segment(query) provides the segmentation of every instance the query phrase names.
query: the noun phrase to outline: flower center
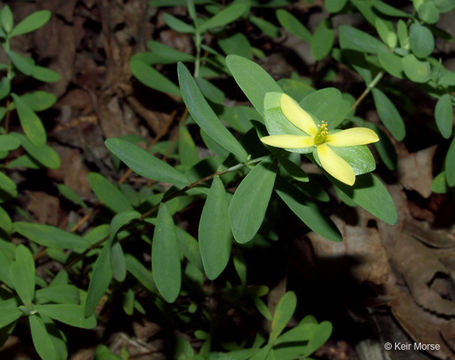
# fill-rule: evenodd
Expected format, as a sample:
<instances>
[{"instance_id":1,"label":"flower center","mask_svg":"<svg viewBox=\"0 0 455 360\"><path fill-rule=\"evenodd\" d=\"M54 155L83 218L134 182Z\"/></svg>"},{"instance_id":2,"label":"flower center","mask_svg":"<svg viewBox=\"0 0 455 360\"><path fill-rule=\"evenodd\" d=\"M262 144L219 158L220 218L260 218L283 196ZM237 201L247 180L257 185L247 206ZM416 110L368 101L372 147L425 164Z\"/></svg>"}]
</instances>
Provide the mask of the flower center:
<instances>
[{"instance_id":1,"label":"flower center","mask_svg":"<svg viewBox=\"0 0 455 360\"><path fill-rule=\"evenodd\" d=\"M314 137L314 144L317 145L323 144L326 140L327 134L328 136L327 122L323 121L321 121L321 125L319 127L318 131Z\"/></svg>"}]
</instances>

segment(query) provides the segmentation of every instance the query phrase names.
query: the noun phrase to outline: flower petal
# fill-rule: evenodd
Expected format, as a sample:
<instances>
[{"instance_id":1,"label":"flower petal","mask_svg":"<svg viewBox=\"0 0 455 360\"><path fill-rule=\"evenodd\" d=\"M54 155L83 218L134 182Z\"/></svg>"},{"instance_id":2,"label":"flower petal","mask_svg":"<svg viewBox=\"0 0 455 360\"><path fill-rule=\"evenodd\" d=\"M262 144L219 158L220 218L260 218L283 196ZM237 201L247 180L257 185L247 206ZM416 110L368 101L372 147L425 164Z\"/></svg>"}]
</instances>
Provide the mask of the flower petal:
<instances>
[{"instance_id":1,"label":"flower petal","mask_svg":"<svg viewBox=\"0 0 455 360\"><path fill-rule=\"evenodd\" d=\"M352 128L340 131L334 134L330 134L326 137L326 141L330 146L339 147L363 145L379 141L378 135L372 130L368 128L360 127Z\"/></svg>"},{"instance_id":2,"label":"flower petal","mask_svg":"<svg viewBox=\"0 0 455 360\"><path fill-rule=\"evenodd\" d=\"M326 144L321 145L317 146L317 153L321 164L324 169L331 175L338 180L348 185L353 185L355 181L355 175L354 171L350 165L341 157L337 154Z\"/></svg>"},{"instance_id":3,"label":"flower petal","mask_svg":"<svg viewBox=\"0 0 455 360\"><path fill-rule=\"evenodd\" d=\"M283 94L281 98L281 109L283 113L286 117L293 125L302 130L306 133L314 136L318 130L316 125L313 119L310 114L300 107L300 105L287 95Z\"/></svg>"},{"instance_id":4,"label":"flower petal","mask_svg":"<svg viewBox=\"0 0 455 360\"><path fill-rule=\"evenodd\" d=\"M266 136L259 139L264 143L271 146L283 148L288 148L293 149L300 148L304 148L313 146L314 144L313 138L311 136L289 135L274 135L270 136Z\"/></svg>"}]
</instances>

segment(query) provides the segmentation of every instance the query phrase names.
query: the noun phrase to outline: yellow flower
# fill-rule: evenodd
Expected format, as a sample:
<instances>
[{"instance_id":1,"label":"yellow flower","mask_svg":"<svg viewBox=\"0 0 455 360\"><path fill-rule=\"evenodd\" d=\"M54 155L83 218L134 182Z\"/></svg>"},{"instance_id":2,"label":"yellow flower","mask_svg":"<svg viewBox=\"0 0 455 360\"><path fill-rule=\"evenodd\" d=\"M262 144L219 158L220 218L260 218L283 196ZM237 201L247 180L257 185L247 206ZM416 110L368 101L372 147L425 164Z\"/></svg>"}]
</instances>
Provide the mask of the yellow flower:
<instances>
[{"instance_id":1,"label":"yellow flower","mask_svg":"<svg viewBox=\"0 0 455 360\"><path fill-rule=\"evenodd\" d=\"M353 185L355 181L355 174L353 168L330 147L343 147L361 145L377 142L379 138L373 130L364 127L346 129L333 133L329 133L326 122L322 121L320 126L317 126L310 114L300 107L292 98L285 94L281 95L280 106L282 111L285 116L293 125L302 130L309 135L287 135L289 134L266 136L261 138L262 142L268 145L276 147L292 149L311 147L315 147L320 162L322 166L331 176L348 185Z\"/></svg>"}]
</instances>

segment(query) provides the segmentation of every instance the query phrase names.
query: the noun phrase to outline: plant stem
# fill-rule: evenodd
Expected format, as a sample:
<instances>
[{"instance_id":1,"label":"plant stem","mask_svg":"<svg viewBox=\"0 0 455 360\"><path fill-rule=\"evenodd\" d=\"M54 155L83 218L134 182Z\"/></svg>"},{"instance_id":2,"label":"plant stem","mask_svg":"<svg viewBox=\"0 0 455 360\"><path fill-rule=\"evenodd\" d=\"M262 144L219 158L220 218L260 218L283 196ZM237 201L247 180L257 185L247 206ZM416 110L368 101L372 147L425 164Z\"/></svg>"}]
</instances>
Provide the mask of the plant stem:
<instances>
[{"instance_id":1,"label":"plant stem","mask_svg":"<svg viewBox=\"0 0 455 360\"><path fill-rule=\"evenodd\" d=\"M384 74L384 72L380 71L376 76L359 97L352 106L350 110L350 114L352 112L369 93L377 84L382 78Z\"/></svg>"}]
</instances>

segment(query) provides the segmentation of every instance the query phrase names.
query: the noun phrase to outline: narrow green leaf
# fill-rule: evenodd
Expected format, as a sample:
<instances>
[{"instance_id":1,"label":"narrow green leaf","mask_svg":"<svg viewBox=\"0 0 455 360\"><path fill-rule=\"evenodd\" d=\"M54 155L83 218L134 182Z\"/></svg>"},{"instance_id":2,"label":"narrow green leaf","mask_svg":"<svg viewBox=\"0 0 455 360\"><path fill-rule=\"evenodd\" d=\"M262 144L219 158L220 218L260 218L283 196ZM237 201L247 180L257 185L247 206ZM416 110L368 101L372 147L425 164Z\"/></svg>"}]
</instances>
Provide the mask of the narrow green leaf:
<instances>
[{"instance_id":1,"label":"narrow green leaf","mask_svg":"<svg viewBox=\"0 0 455 360\"><path fill-rule=\"evenodd\" d=\"M268 36L275 39L279 37L280 33L280 31L278 27L268 21L265 20L261 18L254 16L252 16L248 18L252 23L258 27L262 32L263 33Z\"/></svg>"},{"instance_id":2,"label":"narrow green leaf","mask_svg":"<svg viewBox=\"0 0 455 360\"><path fill-rule=\"evenodd\" d=\"M9 135L0 135L0 151L9 151L17 149L20 145L20 141L12 135L8 134Z\"/></svg>"},{"instance_id":3,"label":"narrow green leaf","mask_svg":"<svg viewBox=\"0 0 455 360\"><path fill-rule=\"evenodd\" d=\"M382 41L386 44L392 49L396 48L397 42L397 36L395 32L394 26L392 22L378 17L375 21L375 27Z\"/></svg>"},{"instance_id":4,"label":"narrow green leaf","mask_svg":"<svg viewBox=\"0 0 455 360\"><path fill-rule=\"evenodd\" d=\"M156 286L153 280L152 272L144 267L145 266L131 254L125 254L125 261L128 272L132 274L146 289L153 293L157 292Z\"/></svg>"},{"instance_id":5,"label":"narrow green leaf","mask_svg":"<svg viewBox=\"0 0 455 360\"><path fill-rule=\"evenodd\" d=\"M380 0L374 0L373 2L375 9L384 14L388 16L397 17L410 17L410 14L407 13L388 4Z\"/></svg>"},{"instance_id":6,"label":"narrow green leaf","mask_svg":"<svg viewBox=\"0 0 455 360\"><path fill-rule=\"evenodd\" d=\"M308 94L300 103L301 106L318 120L327 122L329 129L333 129L338 124L342 122L346 116L346 111L340 111L340 107L342 107L342 94L337 88L329 87Z\"/></svg>"},{"instance_id":7,"label":"narrow green leaf","mask_svg":"<svg viewBox=\"0 0 455 360\"><path fill-rule=\"evenodd\" d=\"M324 237L332 241L342 241L342 236L337 228L330 218L323 215L318 208L315 203L306 198L297 188L284 181L280 181L275 189L275 191L285 203L294 213L298 217L312 230Z\"/></svg>"},{"instance_id":8,"label":"narrow green leaf","mask_svg":"<svg viewBox=\"0 0 455 360\"><path fill-rule=\"evenodd\" d=\"M37 352L42 359L49 360L60 360L54 345L43 321L38 315L31 315L28 317L33 343L35 348Z\"/></svg>"},{"instance_id":9,"label":"narrow green leaf","mask_svg":"<svg viewBox=\"0 0 455 360\"><path fill-rule=\"evenodd\" d=\"M398 216L396 208L392 198L386 188L376 176L370 173L357 177L354 186L351 187L334 180L333 182L336 187L357 204L375 216L389 224L393 225L397 222Z\"/></svg>"},{"instance_id":10,"label":"narrow green leaf","mask_svg":"<svg viewBox=\"0 0 455 360\"><path fill-rule=\"evenodd\" d=\"M163 15L163 19L166 24L172 29L180 33L187 33L191 34L196 32L195 31L194 27L190 25L175 17L168 13L164 13Z\"/></svg>"},{"instance_id":11,"label":"narrow green leaf","mask_svg":"<svg viewBox=\"0 0 455 360\"><path fill-rule=\"evenodd\" d=\"M84 317L88 317L92 315L98 303L108 288L112 278L111 250L111 246L110 242L106 242L99 254L97 259L93 267L93 270L87 294L87 297L85 306Z\"/></svg>"},{"instance_id":12,"label":"narrow green leaf","mask_svg":"<svg viewBox=\"0 0 455 360\"><path fill-rule=\"evenodd\" d=\"M51 12L47 10L41 10L33 13L25 18L19 23L15 26L10 35L12 37L20 35L34 31L46 24L50 20L51 16Z\"/></svg>"},{"instance_id":13,"label":"narrow green leaf","mask_svg":"<svg viewBox=\"0 0 455 360\"><path fill-rule=\"evenodd\" d=\"M39 147L46 144L47 137L45 129L40 119L25 101L20 97L13 93L11 95L14 101L20 122L25 134L32 144Z\"/></svg>"},{"instance_id":14,"label":"narrow green leaf","mask_svg":"<svg viewBox=\"0 0 455 360\"><path fill-rule=\"evenodd\" d=\"M142 83L147 86L155 90L173 95L180 96L180 92L178 87L170 80L152 67L143 62L139 60L132 59L130 62L130 67L131 71L136 78Z\"/></svg>"},{"instance_id":15,"label":"narrow green leaf","mask_svg":"<svg viewBox=\"0 0 455 360\"><path fill-rule=\"evenodd\" d=\"M380 41L374 37L362 31L348 25L341 25L339 28L339 36L340 46L342 49L346 49L376 54L382 52L387 52L387 46Z\"/></svg>"},{"instance_id":16,"label":"narrow green leaf","mask_svg":"<svg viewBox=\"0 0 455 360\"><path fill-rule=\"evenodd\" d=\"M422 25L415 21L410 27L409 32L411 50L418 58L424 58L428 56L433 52L434 48L434 37L430 29Z\"/></svg>"},{"instance_id":17,"label":"narrow green leaf","mask_svg":"<svg viewBox=\"0 0 455 360\"><path fill-rule=\"evenodd\" d=\"M108 149L136 173L147 178L167 183L173 184L180 187L187 186L189 182L185 175L184 175L170 165L155 157L153 155L128 141L118 138L106 139L105 144Z\"/></svg>"},{"instance_id":18,"label":"narrow green leaf","mask_svg":"<svg viewBox=\"0 0 455 360\"><path fill-rule=\"evenodd\" d=\"M36 112L43 111L48 109L54 105L57 99L55 95L49 92L45 91L32 91L34 92L29 92L21 96L21 99L28 104L31 109Z\"/></svg>"},{"instance_id":19,"label":"narrow green leaf","mask_svg":"<svg viewBox=\"0 0 455 360\"><path fill-rule=\"evenodd\" d=\"M152 270L153 278L160 293L165 300L170 303L174 302L177 298L181 287L181 269L179 247L176 236L172 217L166 204L161 202L158 213L156 226L154 232L152 247Z\"/></svg>"},{"instance_id":20,"label":"narrow green leaf","mask_svg":"<svg viewBox=\"0 0 455 360\"><path fill-rule=\"evenodd\" d=\"M18 319L23 315L23 312L18 309L17 307L5 306L5 301L0 301L0 329L5 327L10 324L14 322Z\"/></svg>"},{"instance_id":21,"label":"narrow green leaf","mask_svg":"<svg viewBox=\"0 0 455 360\"><path fill-rule=\"evenodd\" d=\"M29 76L32 74L33 68L33 63L31 63L29 58L25 58L25 57L16 52L11 50L7 50L6 52L8 56L11 60L17 69L24 74Z\"/></svg>"},{"instance_id":22,"label":"narrow green leaf","mask_svg":"<svg viewBox=\"0 0 455 360\"><path fill-rule=\"evenodd\" d=\"M435 1L425 1L419 6L417 11L420 19L429 24L434 24L438 22L439 18L439 11L434 2Z\"/></svg>"},{"instance_id":23,"label":"narrow green leaf","mask_svg":"<svg viewBox=\"0 0 455 360\"><path fill-rule=\"evenodd\" d=\"M180 61L184 62L187 61L194 61L194 56L190 54L177 50L172 47L166 45L156 41L149 41L147 44L148 47L154 55L158 56L160 61L158 62L161 64L167 64L176 63Z\"/></svg>"},{"instance_id":24,"label":"narrow green leaf","mask_svg":"<svg viewBox=\"0 0 455 360\"><path fill-rule=\"evenodd\" d=\"M372 92L376 109L381 120L385 126L390 132L394 138L400 141L404 139L406 132L405 125L401 116L395 106L383 92L377 88L373 88Z\"/></svg>"},{"instance_id":25,"label":"narrow green leaf","mask_svg":"<svg viewBox=\"0 0 455 360\"><path fill-rule=\"evenodd\" d=\"M202 33L208 30L216 27L220 27L228 24L234 21L245 13L249 7L248 2L237 2L232 4L228 6L206 21L202 23L199 28L199 32Z\"/></svg>"},{"instance_id":26,"label":"narrow green leaf","mask_svg":"<svg viewBox=\"0 0 455 360\"><path fill-rule=\"evenodd\" d=\"M239 160L244 161L248 155L244 149L236 139L223 125L217 117L204 98L190 73L183 63L178 63L178 75L183 99L192 117L199 126L216 142L225 149L233 153Z\"/></svg>"},{"instance_id":27,"label":"narrow green leaf","mask_svg":"<svg viewBox=\"0 0 455 360\"><path fill-rule=\"evenodd\" d=\"M431 191L438 194L444 194L448 192L448 187L447 182L446 175L445 171L443 171L437 175L433 180L431 186Z\"/></svg>"},{"instance_id":28,"label":"narrow green leaf","mask_svg":"<svg viewBox=\"0 0 455 360\"><path fill-rule=\"evenodd\" d=\"M343 9L347 2L347 0L326 0L324 3L325 6L327 11L330 13L337 13L341 11Z\"/></svg>"},{"instance_id":29,"label":"narrow green leaf","mask_svg":"<svg viewBox=\"0 0 455 360\"><path fill-rule=\"evenodd\" d=\"M242 181L236 190L229 206L229 216L232 232L236 241L242 244L251 240L257 232L262 224L273 189L276 176L276 172L269 160L264 160L253 168Z\"/></svg>"},{"instance_id":30,"label":"narrow green leaf","mask_svg":"<svg viewBox=\"0 0 455 360\"><path fill-rule=\"evenodd\" d=\"M204 268L208 278L212 280L218 277L222 272L228 263L232 245L230 225L228 216L228 201L224 187L222 182L218 176L214 178L203 209L200 220L198 233L201 256Z\"/></svg>"},{"instance_id":31,"label":"narrow green leaf","mask_svg":"<svg viewBox=\"0 0 455 360\"><path fill-rule=\"evenodd\" d=\"M31 76L38 80L49 83L58 82L61 78L60 74L51 69L45 67L37 66L39 65L34 65L31 72Z\"/></svg>"},{"instance_id":32,"label":"narrow green leaf","mask_svg":"<svg viewBox=\"0 0 455 360\"><path fill-rule=\"evenodd\" d=\"M397 32L398 38L400 45L403 49L410 49L410 41L408 33L408 29L406 23L402 20L400 19L397 23Z\"/></svg>"},{"instance_id":33,"label":"narrow green leaf","mask_svg":"<svg viewBox=\"0 0 455 360\"><path fill-rule=\"evenodd\" d=\"M86 329L94 329L96 326L96 319L93 314L88 317L84 317L84 310L82 306L73 304L44 304L42 305L35 305L35 309L41 314L45 315L53 319L61 322L68 325L75 327Z\"/></svg>"},{"instance_id":34,"label":"narrow green leaf","mask_svg":"<svg viewBox=\"0 0 455 360\"><path fill-rule=\"evenodd\" d=\"M0 100L4 99L4 98L10 94L11 88L11 81L8 77L4 76L0 81ZM1 121L1 117L0 119Z\"/></svg>"},{"instance_id":35,"label":"narrow green leaf","mask_svg":"<svg viewBox=\"0 0 455 360\"><path fill-rule=\"evenodd\" d=\"M91 244L86 240L79 236L52 226L25 222L14 222L13 227L14 231L42 246L53 247L59 249L70 249L76 252L82 252Z\"/></svg>"},{"instance_id":36,"label":"narrow green leaf","mask_svg":"<svg viewBox=\"0 0 455 360\"><path fill-rule=\"evenodd\" d=\"M186 126L182 125L179 128L179 136L178 145L179 157L182 164L188 168L192 167L195 164L199 161L199 156L197 151L196 146Z\"/></svg>"},{"instance_id":37,"label":"narrow green leaf","mask_svg":"<svg viewBox=\"0 0 455 360\"><path fill-rule=\"evenodd\" d=\"M378 54L378 60L381 66L390 74L398 78L402 79L403 77L403 66L401 60L401 58L393 53L390 53L382 52Z\"/></svg>"},{"instance_id":38,"label":"narrow green leaf","mask_svg":"<svg viewBox=\"0 0 455 360\"><path fill-rule=\"evenodd\" d=\"M37 162L29 165L35 165L40 164L45 167L52 169L56 169L60 167L61 163L60 157L54 149L47 145L41 146L37 146L30 142L28 138L22 134L13 132L12 131L11 135L17 138L21 143L24 148L27 152L30 157ZM25 164L28 162L24 162Z\"/></svg>"},{"instance_id":39,"label":"narrow green leaf","mask_svg":"<svg viewBox=\"0 0 455 360\"><path fill-rule=\"evenodd\" d=\"M87 210L87 206L85 203L76 192L67 186L63 184L58 184L57 187L59 191L65 198L82 207Z\"/></svg>"},{"instance_id":40,"label":"narrow green leaf","mask_svg":"<svg viewBox=\"0 0 455 360\"><path fill-rule=\"evenodd\" d=\"M289 32L307 42L311 42L312 36L311 32L295 17L287 11L283 9L278 9L276 13L277 18L283 28Z\"/></svg>"},{"instance_id":41,"label":"narrow green leaf","mask_svg":"<svg viewBox=\"0 0 455 360\"><path fill-rule=\"evenodd\" d=\"M0 17L1 24L6 33L10 33L13 27L13 15L9 6L5 5L1 10Z\"/></svg>"},{"instance_id":42,"label":"narrow green leaf","mask_svg":"<svg viewBox=\"0 0 455 360\"><path fill-rule=\"evenodd\" d=\"M113 244L111 251L111 261L112 265L113 277L116 281L123 282L126 277L126 271L127 273L124 253L120 241Z\"/></svg>"},{"instance_id":43,"label":"narrow green leaf","mask_svg":"<svg viewBox=\"0 0 455 360\"><path fill-rule=\"evenodd\" d=\"M327 56L330 52L332 48L334 41L335 34L333 28L331 24L328 20L323 20L317 27L313 35L311 42L311 48L314 59L317 61L321 60Z\"/></svg>"},{"instance_id":44,"label":"narrow green leaf","mask_svg":"<svg viewBox=\"0 0 455 360\"><path fill-rule=\"evenodd\" d=\"M281 88L265 70L257 64L250 60L236 55L229 55L226 59L226 63L234 78L239 86L261 116L264 116L264 99L267 92L282 92Z\"/></svg>"},{"instance_id":45,"label":"narrow green leaf","mask_svg":"<svg viewBox=\"0 0 455 360\"><path fill-rule=\"evenodd\" d=\"M446 156L445 163L445 168L447 183L450 187L454 187L455 185L455 165L454 167L455 161L455 137L454 137L450 145Z\"/></svg>"},{"instance_id":46,"label":"narrow green leaf","mask_svg":"<svg viewBox=\"0 0 455 360\"><path fill-rule=\"evenodd\" d=\"M271 326L271 331L269 337L269 343L274 343L278 337L284 329L290 320L296 308L297 304L297 297L293 291L287 291L280 300L275 309Z\"/></svg>"},{"instance_id":47,"label":"narrow green leaf","mask_svg":"<svg viewBox=\"0 0 455 360\"><path fill-rule=\"evenodd\" d=\"M53 283L47 287L43 288L36 291L35 298L38 303L46 303L48 302L64 304L71 304L80 305L80 291L76 286L64 283L60 284L55 284Z\"/></svg>"},{"instance_id":48,"label":"narrow green leaf","mask_svg":"<svg viewBox=\"0 0 455 360\"><path fill-rule=\"evenodd\" d=\"M112 220L110 226L110 232L109 237L110 241L113 241L116 235L121 228L132 221L132 220L140 218L140 213L136 211L132 210L126 210L115 215Z\"/></svg>"},{"instance_id":49,"label":"narrow green leaf","mask_svg":"<svg viewBox=\"0 0 455 360\"><path fill-rule=\"evenodd\" d=\"M252 48L250 43L247 37L243 34L238 32L233 35L229 37L218 39L218 44L225 54L229 55L233 54L245 57L250 59L252 56Z\"/></svg>"},{"instance_id":50,"label":"narrow green leaf","mask_svg":"<svg viewBox=\"0 0 455 360\"><path fill-rule=\"evenodd\" d=\"M93 191L101 202L107 207L116 213L120 213L126 211L132 211L133 209L131 205L128 200L122 192L103 176L101 174L92 172L88 174L88 180L91 187Z\"/></svg>"},{"instance_id":51,"label":"narrow green leaf","mask_svg":"<svg viewBox=\"0 0 455 360\"><path fill-rule=\"evenodd\" d=\"M217 87L209 81L199 76L196 80L199 87L202 93L207 99L216 104L221 104L223 103L225 99L225 95L223 91L222 91Z\"/></svg>"},{"instance_id":52,"label":"narrow green leaf","mask_svg":"<svg viewBox=\"0 0 455 360\"><path fill-rule=\"evenodd\" d=\"M1 172L0 173L0 190L12 198L16 197L18 193L16 184L6 175Z\"/></svg>"},{"instance_id":53,"label":"narrow green leaf","mask_svg":"<svg viewBox=\"0 0 455 360\"><path fill-rule=\"evenodd\" d=\"M26 246L20 244L16 249L16 260L11 264L10 277L11 280L14 285L15 289L24 305L30 305L34 297L35 285L35 266L33 256Z\"/></svg>"},{"instance_id":54,"label":"narrow green leaf","mask_svg":"<svg viewBox=\"0 0 455 360\"><path fill-rule=\"evenodd\" d=\"M443 94L438 100L434 111L436 123L439 130L443 137L447 139L451 137L453 125L453 108L450 94Z\"/></svg>"},{"instance_id":55,"label":"narrow green leaf","mask_svg":"<svg viewBox=\"0 0 455 360\"><path fill-rule=\"evenodd\" d=\"M0 228L7 232L9 234L12 228L12 222L10 217L6 211L1 207L0 208Z\"/></svg>"},{"instance_id":56,"label":"narrow green leaf","mask_svg":"<svg viewBox=\"0 0 455 360\"><path fill-rule=\"evenodd\" d=\"M199 244L196 239L187 232L176 226L175 228L176 234L180 249L183 254L188 260L192 264L198 268L202 272L203 270L203 266L201 257L200 253Z\"/></svg>"}]
</instances>

